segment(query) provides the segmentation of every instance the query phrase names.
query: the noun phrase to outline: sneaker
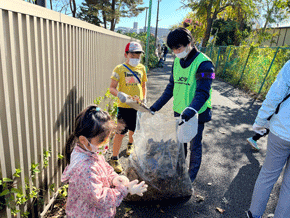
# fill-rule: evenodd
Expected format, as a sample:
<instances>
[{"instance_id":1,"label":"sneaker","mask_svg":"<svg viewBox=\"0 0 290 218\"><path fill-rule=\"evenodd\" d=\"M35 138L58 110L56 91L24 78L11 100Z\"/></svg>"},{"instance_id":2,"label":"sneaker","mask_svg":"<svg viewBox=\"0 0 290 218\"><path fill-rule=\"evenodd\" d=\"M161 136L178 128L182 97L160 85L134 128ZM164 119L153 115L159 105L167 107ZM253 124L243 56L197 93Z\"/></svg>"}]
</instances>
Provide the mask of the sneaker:
<instances>
[{"instance_id":1,"label":"sneaker","mask_svg":"<svg viewBox=\"0 0 290 218\"><path fill-rule=\"evenodd\" d=\"M255 140L254 141L252 137L248 138L247 137L247 141L251 146L254 150L258 151L261 149L257 146L257 142Z\"/></svg>"},{"instance_id":2,"label":"sneaker","mask_svg":"<svg viewBox=\"0 0 290 218\"><path fill-rule=\"evenodd\" d=\"M116 160L110 159L109 162L110 165L114 168L115 172L120 173L124 170L123 169L121 165L122 164L120 164L118 159Z\"/></svg>"},{"instance_id":3,"label":"sneaker","mask_svg":"<svg viewBox=\"0 0 290 218\"><path fill-rule=\"evenodd\" d=\"M130 156L130 154L132 154L134 149L134 145L132 144L130 145L129 143L127 146L126 155Z\"/></svg>"},{"instance_id":4,"label":"sneaker","mask_svg":"<svg viewBox=\"0 0 290 218\"><path fill-rule=\"evenodd\" d=\"M248 218L262 218L262 216L253 216L251 212L252 211L246 211L247 217Z\"/></svg>"}]
</instances>

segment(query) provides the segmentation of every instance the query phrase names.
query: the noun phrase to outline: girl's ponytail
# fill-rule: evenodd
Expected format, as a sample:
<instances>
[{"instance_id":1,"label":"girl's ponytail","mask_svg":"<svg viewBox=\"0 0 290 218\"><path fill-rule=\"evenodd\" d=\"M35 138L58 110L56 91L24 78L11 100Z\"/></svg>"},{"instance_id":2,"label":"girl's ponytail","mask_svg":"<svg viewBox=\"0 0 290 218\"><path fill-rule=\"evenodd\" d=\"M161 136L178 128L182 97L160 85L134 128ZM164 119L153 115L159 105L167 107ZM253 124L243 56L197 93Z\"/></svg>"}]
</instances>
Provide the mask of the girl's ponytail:
<instances>
[{"instance_id":1,"label":"girl's ponytail","mask_svg":"<svg viewBox=\"0 0 290 218\"><path fill-rule=\"evenodd\" d=\"M69 164L70 164L71 155L73 148L73 146L72 145L75 139L75 138L74 134L71 134L67 140L66 142L65 149L65 155L66 163Z\"/></svg>"}]
</instances>

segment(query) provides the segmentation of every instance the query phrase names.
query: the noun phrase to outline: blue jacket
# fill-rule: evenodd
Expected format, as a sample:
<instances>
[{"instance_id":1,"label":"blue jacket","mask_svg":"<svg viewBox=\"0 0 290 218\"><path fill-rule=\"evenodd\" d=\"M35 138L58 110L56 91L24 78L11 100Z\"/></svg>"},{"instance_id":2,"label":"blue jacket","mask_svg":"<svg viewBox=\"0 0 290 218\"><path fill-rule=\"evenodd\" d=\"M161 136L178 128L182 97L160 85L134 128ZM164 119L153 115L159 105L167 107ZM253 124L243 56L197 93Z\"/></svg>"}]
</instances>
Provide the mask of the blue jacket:
<instances>
[{"instance_id":1,"label":"blue jacket","mask_svg":"<svg viewBox=\"0 0 290 218\"><path fill-rule=\"evenodd\" d=\"M210 91L212 82L212 78L214 77L214 68L213 63L209 61L204 61L199 67L196 74L197 82L196 90L194 98L189 106L193 108L197 111L199 111L201 107L205 104L210 95ZM174 83L173 74L173 65L172 68L172 72L170 76L169 82L160 98L154 103L152 107L157 111L161 109L173 96ZM183 68L190 66L190 65L198 55L200 52L194 47L186 59L180 59L180 63ZM207 122L211 120L211 109L209 108L199 115L199 122L202 123ZM174 111L174 116L177 117L181 115Z\"/></svg>"},{"instance_id":2,"label":"blue jacket","mask_svg":"<svg viewBox=\"0 0 290 218\"><path fill-rule=\"evenodd\" d=\"M290 98L284 101L280 106L279 112L276 114L274 114L279 103L283 101L283 100L290 92L290 61L288 61L283 67L277 76L276 80L275 80L266 96L266 99L264 100L256 118L255 123L260 126L266 127L269 125L271 132L275 135L287 141L290 141ZM268 122L267 118L271 116L274 113L273 117Z\"/></svg>"}]
</instances>

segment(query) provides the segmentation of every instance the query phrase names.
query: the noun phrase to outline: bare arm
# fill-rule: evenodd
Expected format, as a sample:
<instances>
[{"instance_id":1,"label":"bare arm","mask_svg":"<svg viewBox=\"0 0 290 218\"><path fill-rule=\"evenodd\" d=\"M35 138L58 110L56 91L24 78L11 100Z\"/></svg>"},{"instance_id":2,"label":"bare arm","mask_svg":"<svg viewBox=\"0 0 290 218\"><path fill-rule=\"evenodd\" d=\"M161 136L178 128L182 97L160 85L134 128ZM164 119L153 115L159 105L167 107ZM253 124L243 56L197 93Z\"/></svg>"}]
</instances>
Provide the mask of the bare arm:
<instances>
[{"instance_id":1,"label":"bare arm","mask_svg":"<svg viewBox=\"0 0 290 218\"><path fill-rule=\"evenodd\" d=\"M146 82L143 82L142 84L143 98L144 99L146 99L147 93L147 91Z\"/></svg>"},{"instance_id":2,"label":"bare arm","mask_svg":"<svg viewBox=\"0 0 290 218\"><path fill-rule=\"evenodd\" d=\"M117 95L119 91L117 89L118 83L119 82L113 79L111 79L110 89L109 87L110 91L110 93L115 96L117 96Z\"/></svg>"}]
</instances>

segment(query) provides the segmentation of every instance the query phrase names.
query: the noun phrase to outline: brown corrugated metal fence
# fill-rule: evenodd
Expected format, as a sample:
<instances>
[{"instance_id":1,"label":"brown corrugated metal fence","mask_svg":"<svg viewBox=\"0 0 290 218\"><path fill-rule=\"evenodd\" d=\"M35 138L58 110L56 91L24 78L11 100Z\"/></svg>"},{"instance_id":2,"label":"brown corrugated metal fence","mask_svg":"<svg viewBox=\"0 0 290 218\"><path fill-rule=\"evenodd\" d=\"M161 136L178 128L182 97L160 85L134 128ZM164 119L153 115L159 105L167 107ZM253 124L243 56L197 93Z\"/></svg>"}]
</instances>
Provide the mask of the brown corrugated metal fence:
<instances>
[{"instance_id":1,"label":"brown corrugated metal fence","mask_svg":"<svg viewBox=\"0 0 290 218\"><path fill-rule=\"evenodd\" d=\"M32 163L40 163L39 169L43 168L44 158L43 152L51 150L51 156L49 160L49 166L37 176L34 184L38 187L48 187L53 183L57 188L60 184L60 178L64 163L58 158L58 154L63 154L64 144L72 126L72 122L76 115L87 105L92 103L95 98L104 94L110 83L110 76L114 66L124 61L124 48L131 38L104 29L56 12L22 1L12 0L6 1L0 0L0 113L0 152L1 178L11 178L16 168L22 169L21 175L18 187L25 187L25 179L31 176L30 168ZM45 201L46 204L52 195L48 194ZM9 209L6 215L10 217ZM29 185L33 184L30 178Z\"/></svg>"}]
</instances>

